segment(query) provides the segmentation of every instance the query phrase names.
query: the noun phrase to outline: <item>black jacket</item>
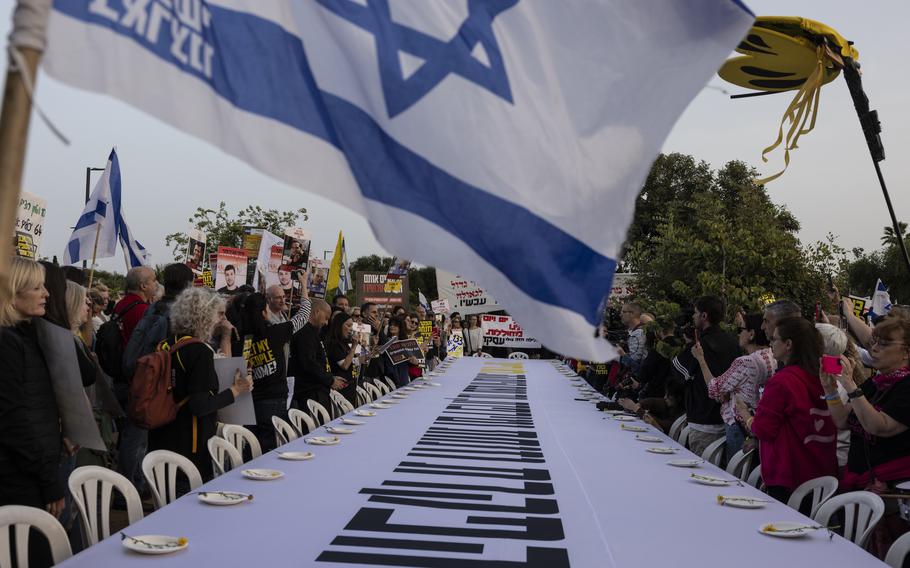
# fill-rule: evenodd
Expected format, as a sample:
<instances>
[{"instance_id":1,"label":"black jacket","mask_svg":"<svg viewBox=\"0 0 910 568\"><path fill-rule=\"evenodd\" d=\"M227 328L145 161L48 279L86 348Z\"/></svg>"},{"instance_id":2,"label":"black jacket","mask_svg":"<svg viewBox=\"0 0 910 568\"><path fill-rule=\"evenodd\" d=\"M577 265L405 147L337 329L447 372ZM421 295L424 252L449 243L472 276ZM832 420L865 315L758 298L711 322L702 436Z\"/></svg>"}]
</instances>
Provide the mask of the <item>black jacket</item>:
<instances>
[{"instance_id":1,"label":"black jacket","mask_svg":"<svg viewBox=\"0 0 910 568\"><path fill-rule=\"evenodd\" d=\"M13 327L0 328L0 505L17 504L40 507L64 497L64 488L58 475L62 446L59 413L48 368L39 346L33 324L26 322Z\"/></svg>"},{"instance_id":2,"label":"black jacket","mask_svg":"<svg viewBox=\"0 0 910 568\"><path fill-rule=\"evenodd\" d=\"M290 369L288 374L295 377L295 393L305 395L320 391L327 393L331 388L333 377L324 345L320 338L320 331L308 322L291 340L290 357Z\"/></svg>"},{"instance_id":3,"label":"black jacket","mask_svg":"<svg viewBox=\"0 0 910 568\"><path fill-rule=\"evenodd\" d=\"M689 423L708 425L722 425L723 421L720 415L720 404L709 397L707 387L699 364L691 352L693 344L688 342L683 348L682 352L672 361L675 373L681 379L685 381L685 409ZM735 359L742 354L737 339L717 326L712 326L702 332L700 338L707 366L715 377L722 375L730 366Z\"/></svg>"}]
</instances>

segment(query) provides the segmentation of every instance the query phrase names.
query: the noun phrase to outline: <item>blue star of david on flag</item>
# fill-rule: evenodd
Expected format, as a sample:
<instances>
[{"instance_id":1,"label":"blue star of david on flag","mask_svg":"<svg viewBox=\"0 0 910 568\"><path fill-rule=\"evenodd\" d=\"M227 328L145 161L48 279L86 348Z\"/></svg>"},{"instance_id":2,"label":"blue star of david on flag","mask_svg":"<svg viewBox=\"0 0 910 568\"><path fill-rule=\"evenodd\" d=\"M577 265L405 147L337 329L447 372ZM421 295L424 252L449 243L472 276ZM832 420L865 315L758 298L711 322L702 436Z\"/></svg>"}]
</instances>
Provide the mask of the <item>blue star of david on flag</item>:
<instances>
[{"instance_id":1,"label":"blue star of david on flag","mask_svg":"<svg viewBox=\"0 0 910 568\"><path fill-rule=\"evenodd\" d=\"M492 28L493 20L501 13L515 6L519 0L468 0L468 16L450 40L443 41L415 29L396 23L392 19L388 0L367 0L366 4L352 0L318 0L320 5L342 18L374 35L377 49L382 88L389 117L393 118L413 106L451 74L457 75L512 103L512 95L501 52ZM408 77L404 71L399 56L400 51L423 61L422 65ZM479 44L487 61L482 61L474 54Z\"/></svg>"}]
</instances>

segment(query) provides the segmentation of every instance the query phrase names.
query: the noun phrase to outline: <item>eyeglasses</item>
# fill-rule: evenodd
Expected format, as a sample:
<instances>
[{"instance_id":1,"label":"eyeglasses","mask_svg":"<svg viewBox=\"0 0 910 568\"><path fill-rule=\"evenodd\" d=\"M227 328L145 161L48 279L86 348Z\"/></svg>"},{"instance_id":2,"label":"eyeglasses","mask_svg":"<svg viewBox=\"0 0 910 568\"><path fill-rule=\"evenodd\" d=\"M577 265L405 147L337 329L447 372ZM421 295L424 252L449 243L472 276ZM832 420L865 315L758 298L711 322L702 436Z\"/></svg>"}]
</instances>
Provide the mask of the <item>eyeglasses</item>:
<instances>
[{"instance_id":1,"label":"eyeglasses","mask_svg":"<svg viewBox=\"0 0 910 568\"><path fill-rule=\"evenodd\" d=\"M872 336L869 341L869 347L878 347L882 349L886 349L894 345L903 345L906 347L907 345L901 341L888 340L884 340L876 336Z\"/></svg>"}]
</instances>

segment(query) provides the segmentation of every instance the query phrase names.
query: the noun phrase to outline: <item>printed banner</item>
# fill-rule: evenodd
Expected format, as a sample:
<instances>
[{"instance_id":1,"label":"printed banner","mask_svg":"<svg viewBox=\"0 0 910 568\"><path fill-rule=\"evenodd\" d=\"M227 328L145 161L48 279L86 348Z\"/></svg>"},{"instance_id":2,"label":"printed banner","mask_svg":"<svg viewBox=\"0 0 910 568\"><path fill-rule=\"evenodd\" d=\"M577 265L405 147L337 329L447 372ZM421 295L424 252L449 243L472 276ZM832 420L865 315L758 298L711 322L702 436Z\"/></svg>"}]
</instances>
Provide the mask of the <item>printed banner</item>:
<instances>
[{"instance_id":1,"label":"printed banner","mask_svg":"<svg viewBox=\"0 0 910 568\"><path fill-rule=\"evenodd\" d=\"M365 349L369 349L372 329L369 324L358 323L354 322L352 329L352 339L361 345Z\"/></svg>"},{"instance_id":2,"label":"printed banner","mask_svg":"<svg viewBox=\"0 0 910 568\"><path fill-rule=\"evenodd\" d=\"M448 336L446 343L446 348L447 356L458 358L463 357L464 353L464 339L462 333L453 333Z\"/></svg>"},{"instance_id":3,"label":"printed banner","mask_svg":"<svg viewBox=\"0 0 910 568\"><path fill-rule=\"evenodd\" d=\"M387 273L379 272L357 272L355 276L356 292L359 303L371 302L381 305L408 306L408 280L407 275L395 281L398 285L395 292L386 292Z\"/></svg>"},{"instance_id":4,"label":"printed banner","mask_svg":"<svg viewBox=\"0 0 910 568\"><path fill-rule=\"evenodd\" d=\"M386 293L401 293L402 284L400 280L407 277L411 262L410 260L402 259L395 256L389 269L384 287Z\"/></svg>"},{"instance_id":5,"label":"printed banner","mask_svg":"<svg viewBox=\"0 0 910 568\"><path fill-rule=\"evenodd\" d=\"M412 356L422 360L424 356L416 339L406 339L394 342L386 348L385 352L391 361L393 365L397 365L407 361Z\"/></svg>"},{"instance_id":6,"label":"printed banner","mask_svg":"<svg viewBox=\"0 0 910 568\"><path fill-rule=\"evenodd\" d=\"M306 270L310 252L311 242L306 232L300 228L294 228L288 230L285 235L284 244L283 264L287 266L292 270Z\"/></svg>"},{"instance_id":7,"label":"printed banner","mask_svg":"<svg viewBox=\"0 0 910 568\"><path fill-rule=\"evenodd\" d=\"M14 249L17 256L33 259L37 259L46 213L46 203L44 199L23 191L20 196L15 228L14 243Z\"/></svg>"},{"instance_id":8,"label":"printed banner","mask_svg":"<svg viewBox=\"0 0 910 568\"><path fill-rule=\"evenodd\" d=\"M311 298L325 298L326 293L327 281L329 266L323 259L315 258L310 258L308 264L308 290Z\"/></svg>"},{"instance_id":9,"label":"printed banner","mask_svg":"<svg viewBox=\"0 0 910 568\"><path fill-rule=\"evenodd\" d=\"M251 227L244 227L241 247L247 252L248 259L253 260L257 259L263 234L266 229Z\"/></svg>"},{"instance_id":10,"label":"printed banner","mask_svg":"<svg viewBox=\"0 0 910 568\"><path fill-rule=\"evenodd\" d=\"M497 301L476 283L468 279L437 269L436 274L439 299L448 300L450 309L455 312L459 312L463 315L486 313L500 309Z\"/></svg>"},{"instance_id":11,"label":"printed banner","mask_svg":"<svg viewBox=\"0 0 910 568\"><path fill-rule=\"evenodd\" d=\"M238 292L239 286L246 282L247 261L246 250L228 247L218 247L215 282L215 287L219 293L232 295Z\"/></svg>"},{"instance_id":12,"label":"printed banner","mask_svg":"<svg viewBox=\"0 0 910 568\"><path fill-rule=\"evenodd\" d=\"M420 320L418 323L417 337L421 344L429 345L433 336L434 321L429 319L425 320Z\"/></svg>"},{"instance_id":13,"label":"printed banner","mask_svg":"<svg viewBox=\"0 0 910 568\"><path fill-rule=\"evenodd\" d=\"M257 253L256 266L256 277L254 278L253 287L258 291L265 292L266 288L279 283L279 269L282 264L284 245L284 239L268 231L264 231L260 236L260 245ZM287 280L290 284L290 274L287 274Z\"/></svg>"},{"instance_id":14,"label":"printed banner","mask_svg":"<svg viewBox=\"0 0 910 568\"><path fill-rule=\"evenodd\" d=\"M483 315L481 319L485 347L501 347L535 349L540 347L540 343L528 336L517 322L511 316Z\"/></svg>"},{"instance_id":15,"label":"printed banner","mask_svg":"<svg viewBox=\"0 0 910 568\"><path fill-rule=\"evenodd\" d=\"M242 393L234 399L233 403L217 411L218 421L227 424L250 425L256 424L255 410L251 393ZM214 363L219 385L219 390L225 390L230 388L234 381L235 372L239 370L244 375L247 371L247 365L243 357L234 357L230 358L215 358Z\"/></svg>"},{"instance_id":16,"label":"printed banner","mask_svg":"<svg viewBox=\"0 0 910 568\"><path fill-rule=\"evenodd\" d=\"M206 234L195 228L190 228L187 232L187 248L185 254L185 263L195 274L200 275L203 270L205 262L206 238Z\"/></svg>"},{"instance_id":17,"label":"printed banner","mask_svg":"<svg viewBox=\"0 0 910 568\"><path fill-rule=\"evenodd\" d=\"M864 318L868 313L871 308L871 298L867 297L847 296L849 300L853 303L853 313L860 318Z\"/></svg>"},{"instance_id":18,"label":"printed banner","mask_svg":"<svg viewBox=\"0 0 910 568\"><path fill-rule=\"evenodd\" d=\"M635 293L635 280L637 275L634 273L615 273L613 283L609 295L609 301L621 301L633 297Z\"/></svg>"},{"instance_id":19,"label":"printed banner","mask_svg":"<svg viewBox=\"0 0 910 568\"><path fill-rule=\"evenodd\" d=\"M438 300L431 301L431 311L435 314L445 314L449 313L450 309L449 301L446 299L442 299Z\"/></svg>"}]
</instances>

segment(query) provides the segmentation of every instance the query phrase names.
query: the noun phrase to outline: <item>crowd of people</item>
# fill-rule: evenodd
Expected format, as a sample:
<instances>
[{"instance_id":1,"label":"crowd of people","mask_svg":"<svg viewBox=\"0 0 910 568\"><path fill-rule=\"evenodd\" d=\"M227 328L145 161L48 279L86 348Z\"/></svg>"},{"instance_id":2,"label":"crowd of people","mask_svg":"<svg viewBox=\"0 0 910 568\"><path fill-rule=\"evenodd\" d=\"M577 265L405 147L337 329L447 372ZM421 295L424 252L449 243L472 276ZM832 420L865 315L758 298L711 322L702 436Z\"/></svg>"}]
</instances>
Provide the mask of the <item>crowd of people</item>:
<instances>
[{"instance_id":1,"label":"crowd of people","mask_svg":"<svg viewBox=\"0 0 910 568\"><path fill-rule=\"evenodd\" d=\"M754 452L765 492L785 503L800 484L825 475L840 479L839 491L869 490L881 494L894 493L895 485L910 478L910 380L904 380L910 373L910 307L896 306L869 324L854 313L852 304L831 291L839 315L819 314L817 323L803 317L799 306L787 300L774 301L755 313L737 312L731 322L724 322L725 307L720 298L707 296L696 299L686 313L658 319L634 302L626 302L619 313L624 329L604 332L614 339L622 338L619 361L607 366L574 362L591 384L665 432L684 414L688 427L688 447L699 456L716 440L723 439L727 461L738 452ZM888 514L866 546L882 558L889 545L910 527L898 514L898 501L891 500Z\"/></svg>"}]
</instances>

